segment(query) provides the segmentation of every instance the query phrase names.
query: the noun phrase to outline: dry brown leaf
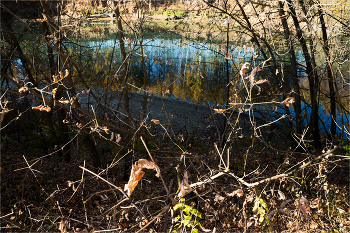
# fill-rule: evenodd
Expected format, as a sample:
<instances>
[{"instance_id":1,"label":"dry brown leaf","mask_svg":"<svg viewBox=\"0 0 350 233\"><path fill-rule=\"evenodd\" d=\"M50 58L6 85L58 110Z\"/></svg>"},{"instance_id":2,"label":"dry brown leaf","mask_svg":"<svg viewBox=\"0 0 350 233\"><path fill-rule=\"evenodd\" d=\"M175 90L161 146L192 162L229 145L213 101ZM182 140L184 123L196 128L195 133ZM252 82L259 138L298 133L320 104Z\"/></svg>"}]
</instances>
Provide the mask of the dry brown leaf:
<instances>
[{"instance_id":1,"label":"dry brown leaf","mask_svg":"<svg viewBox=\"0 0 350 233\"><path fill-rule=\"evenodd\" d=\"M226 109L215 109L213 110L217 113L222 113L226 111Z\"/></svg>"},{"instance_id":2,"label":"dry brown leaf","mask_svg":"<svg viewBox=\"0 0 350 233\"><path fill-rule=\"evenodd\" d=\"M26 87L22 87L18 90L19 92L20 93L28 91L28 88Z\"/></svg>"},{"instance_id":3,"label":"dry brown leaf","mask_svg":"<svg viewBox=\"0 0 350 233\"><path fill-rule=\"evenodd\" d=\"M154 163L145 159L139 159L132 167L132 168L130 176L129 181L125 186L124 191L126 191L128 192L128 196L130 196L140 180L141 180L145 173L145 172L142 171L143 168L156 170L155 171L157 172L156 176L159 177L160 175L160 170L158 166Z\"/></svg>"},{"instance_id":4,"label":"dry brown leaf","mask_svg":"<svg viewBox=\"0 0 350 233\"><path fill-rule=\"evenodd\" d=\"M6 108L4 109L0 112L0 123L3 121L5 114L9 112L10 110Z\"/></svg>"},{"instance_id":5,"label":"dry brown leaf","mask_svg":"<svg viewBox=\"0 0 350 233\"><path fill-rule=\"evenodd\" d=\"M120 134L117 134L116 137L116 143L119 143L121 141L121 137ZM112 139L111 138L111 140L112 140Z\"/></svg>"},{"instance_id":6,"label":"dry brown leaf","mask_svg":"<svg viewBox=\"0 0 350 233\"><path fill-rule=\"evenodd\" d=\"M245 74L246 69L250 68L249 67L249 63L245 63L245 65L244 63L240 71L240 75L243 77Z\"/></svg>"},{"instance_id":7,"label":"dry brown leaf","mask_svg":"<svg viewBox=\"0 0 350 233\"><path fill-rule=\"evenodd\" d=\"M264 79L260 80L254 83L257 85L265 83L271 84L270 83L267 79Z\"/></svg>"},{"instance_id":8,"label":"dry brown leaf","mask_svg":"<svg viewBox=\"0 0 350 233\"><path fill-rule=\"evenodd\" d=\"M317 198L311 202L310 207L313 208L318 208L321 197L320 197L318 198Z\"/></svg>"},{"instance_id":9,"label":"dry brown leaf","mask_svg":"<svg viewBox=\"0 0 350 233\"><path fill-rule=\"evenodd\" d=\"M184 177L182 182L179 188L180 192L178 193L178 197L180 197L180 198L184 196L185 196L185 194L192 191L192 189L189 184L188 181L188 174L186 170L184 173Z\"/></svg>"},{"instance_id":10,"label":"dry brown leaf","mask_svg":"<svg viewBox=\"0 0 350 233\"><path fill-rule=\"evenodd\" d=\"M160 124L160 121L155 119L150 120L155 124Z\"/></svg>"},{"instance_id":11,"label":"dry brown leaf","mask_svg":"<svg viewBox=\"0 0 350 233\"><path fill-rule=\"evenodd\" d=\"M305 198L301 198L299 201L299 208L305 217L305 218L309 219L311 217L307 214L311 213L311 210L309 205L309 201Z\"/></svg>"},{"instance_id":12,"label":"dry brown leaf","mask_svg":"<svg viewBox=\"0 0 350 233\"><path fill-rule=\"evenodd\" d=\"M226 45L221 45L221 52L224 52L222 53L226 52Z\"/></svg>"},{"instance_id":13,"label":"dry brown leaf","mask_svg":"<svg viewBox=\"0 0 350 233\"><path fill-rule=\"evenodd\" d=\"M282 102L282 103L289 107L290 104L294 103L294 98L293 97L289 97Z\"/></svg>"},{"instance_id":14,"label":"dry brown leaf","mask_svg":"<svg viewBox=\"0 0 350 233\"><path fill-rule=\"evenodd\" d=\"M224 200L226 198L218 194L216 194L215 197L214 201L216 202L214 203L219 202L220 202Z\"/></svg>"},{"instance_id":15,"label":"dry brown leaf","mask_svg":"<svg viewBox=\"0 0 350 233\"><path fill-rule=\"evenodd\" d=\"M237 189L239 190L233 191L233 192L228 194L228 196L232 196L230 197L234 196L241 197L244 195L244 191L241 189Z\"/></svg>"},{"instance_id":16,"label":"dry brown leaf","mask_svg":"<svg viewBox=\"0 0 350 233\"><path fill-rule=\"evenodd\" d=\"M62 221L64 220L62 219L59 225L59 229L61 232L62 233L66 233L67 231L65 227L65 226L67 222L66 221Z\"/></svg>"},{"instance_id":17,"label":"dry brown leaf","mask_svg":"<svg viewBox=\"0 0 350 233\"><path fill-rule=\"evenodd\" d=\"M340 208L339 208L337 208L339 213L342 214L346 212L342 209Z\"/></svg>"},{"instance_id":18,"label":"dry brown leaf","mask_svg":"<svg viewBox=\"0 0 350 233\"><path fill-rule=\"evenodd\" d=\"M59 101L59 103L64 104L69 104L70 102L70 101L65 99L62 97Z\"/></svg>"},{"instance_id":19,"label":"dry brown leaf","mask_svg":"<svg viewBox=\"0 0 350 233\"><path fill-rule=\"evenodd\" d=\"M283 192L279 190L278 191L280 201L281 200L285 200L286 198Z\"/></svg>"},{"instance_id":20,"label":"dry brown leaf","mask_svg":"<svg viewBox=\"0 0 350 233\"><path fill-rule=\"evenodd\" d=\"M261 71L260 67L258 66L254 68L251 73L249 77L250 77L251 84L252 83L254 83L254 79L257 73L257 72Z\"/></svg>"}]
</instances>

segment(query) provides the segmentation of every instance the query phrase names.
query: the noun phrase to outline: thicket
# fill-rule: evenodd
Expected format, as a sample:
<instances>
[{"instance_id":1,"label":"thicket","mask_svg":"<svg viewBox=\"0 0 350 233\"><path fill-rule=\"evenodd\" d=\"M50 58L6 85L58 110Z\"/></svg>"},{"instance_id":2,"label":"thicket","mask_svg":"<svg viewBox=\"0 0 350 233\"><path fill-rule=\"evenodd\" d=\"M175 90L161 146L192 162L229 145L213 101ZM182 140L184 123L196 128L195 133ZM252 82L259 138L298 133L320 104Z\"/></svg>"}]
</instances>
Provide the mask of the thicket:
<instances>
[{"instance_id":1,"label":"thicket","mask_svg":"<svg viewBox=\"0 0 350 233\"><path fill-rule=\"evenodd\" d=\"M349 88L350 20L346 1L335 1L331 4L321 1L225 1L178 2L175 7L167 3L162 6L143 1L124 3L106 1L92 8L89 1L38 1L30 14L25 15L26 3L1 2L1 128L1 228L9 232L15 231L106 232L112 231L197 232L247 231L290 232L344 232L349 231ZM166 34L172 36L177 35L186 43L203 42L217 55L210 60L216 69L209 71L200 59L186 65L183 75L170 70L171 60L149 58L144 51L148 43ZM205 128L190 128L193 119L172 121L173 114L159 96L165 97L188 89L193 100L200 101L203 93L217 97L217 106L209 106L212 115ZM86 26L89 14L113 12L115 24L110 26ZM111 50L95 52L84 40L88 37L104 39L112 37ZM157 119L149 107L157 100L166 114L165 119ZM156 65L166 78L154 80L152 71ZM154 15L169 19L162 24L152 24ZM131 101L135 98L140 98L137 106ZM209 80L216 84L206 85L203 80ZM181 88L175 87L173 83L181 83Z\"/></svg>"}]
</instances>

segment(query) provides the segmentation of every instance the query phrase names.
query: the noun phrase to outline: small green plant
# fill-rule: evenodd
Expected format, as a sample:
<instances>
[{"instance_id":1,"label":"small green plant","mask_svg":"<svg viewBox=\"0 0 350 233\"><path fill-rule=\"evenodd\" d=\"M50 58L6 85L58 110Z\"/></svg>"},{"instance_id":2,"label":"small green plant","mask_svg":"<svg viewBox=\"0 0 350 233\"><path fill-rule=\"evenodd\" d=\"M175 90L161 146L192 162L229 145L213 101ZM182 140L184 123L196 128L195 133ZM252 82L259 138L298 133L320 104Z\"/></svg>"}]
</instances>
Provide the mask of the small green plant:
<instances>
[{"instance_id":1,"label":"small green plant","mask_svg":"<svg viewBox=\"0 0 350 233\"><path fill-rule=\"evenodd\" d=\"M193 207L195 206L191 206L184 204L184 199L182 198L180 203L176 204L173 208L174 211L179 213L178 214L173 220L174 224L175 223L174 227L177 228L186 227L191 228L191 232L195 233L199 232L198 231L197 227L202 228L201 224L200 223L197 219L198 218L202 218L201 214L198 210ZM175 230L171 231L174 232L178 232Z\"/></svg>"},{"instance_id":2,"label":"small green plant","mask_svg":"<svg viewBox=\"0 0 350 233\"><path fill-rule=\"evenodd\" d=\"M255 200L253 210L253 212L256 212L259 217L258 221L260 225L266 220L266 222L262 227L264 228L265 226L270 224L270 221L267 215L268 209L266 202L261 198L259 197L258 196ZM271 229L273 228L269 228L269 232L271 232Z\"/></svg>"},{"instance_id":3,"label":"small green plant","mask_svg":"<svg viewBox=\"0 0 350 233\"><path fill-rule=\"evenodd\" d=\"M179 10L175 12L175 15L181 17L182 17L186 14L184 13L186 12Z\"/></svg>"},{"instance_id":4,"label":"small green plant","mask_svg":"<svg viewBox=\"0 0 350 233\"><path fill-rule=\"evenodd\" d=\"M164 10L163 12L163 16L164 15L168 17L175 14L174 13L173 11Z\"/></svg>"}]
</instances>

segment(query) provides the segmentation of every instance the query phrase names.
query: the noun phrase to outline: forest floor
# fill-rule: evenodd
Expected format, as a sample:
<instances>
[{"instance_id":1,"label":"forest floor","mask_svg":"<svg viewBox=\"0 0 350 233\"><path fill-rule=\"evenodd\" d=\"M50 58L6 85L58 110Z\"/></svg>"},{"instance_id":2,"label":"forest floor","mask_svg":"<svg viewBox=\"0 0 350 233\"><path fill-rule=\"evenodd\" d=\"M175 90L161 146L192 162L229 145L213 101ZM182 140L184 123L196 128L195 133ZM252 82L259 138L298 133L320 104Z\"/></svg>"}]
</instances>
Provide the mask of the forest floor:
<instances>
[{"instance_id":1,"label":"forest floor","mask_svg":"<svg viewBox=\"0 0 350 233\"><path fill-rule=\"evenodd\" d=\"M201 185L185 196L182 201L177 198L178 180L177 176L185 171L189 173L189 184L204 181L223 170L229 160L230 172L251 183L282 173L295 164L322 153L318 150L311 154L292 152L285 143L289 140L281 128L275 131L270 141L263 142L256 138L247 135L237 134L228 141L229 157L226 150L220 157L214 146L218 139L216 129L205 132L203 126L195 121L195 117L201 118L216 116L208 107L191 104L181 101L152 96L148 101L150 114L164 125L167 131L155 124L150 131L163 147L161 152L150 146L152 155L161 172L167 186L172 185L170 195L173 199L184 203L189 209L201 211L201 217L191 214L192 224L196 218L203 228L198 226L186 227L188 233L193 228L221 232L243 232L245 228L249 232L273 231L278 232L345 232L349 230L350 221L348 163L344 162L336 162L331 159L302 170L290 178L278 179L249 188L230 175L223 175ZM40 131L31 114L27 112L24 116L1 131L1 215L5 216L1 222L2 230L9 232L104 232L136 231L146 225L146 220L124 199L123 195L108 184L87 172L83 172L82 167L95 171L85 150L78 142L79 136L72 142L71 153L72 157L69 163L65 162L54 153L50 156L45 152L41 136L48 138L47 132ZM151 219L155 219L152 226L161 232L166 220L169 228L178 217L184 216L185 212L172 210L165 221L165 214L157 216L166 204L167 195L160 179L155 177L153 171L146 170L146 175L140 182L131 196L134 203ZM98 134L93 135L105 168L99 170L101 176L116 186L123 188L127 181L123 180L124 172L130 173L130 168L125 168L125 162L120 160L126 152L121 152L119 147L100 139ZM150 159L140 140L134 140L134 150L125 157L133 163L140 159ZM311 210L305 214L299 203L302 197L310 201ZM131 98L137 106L142 97L139 93ZM172 229L178 231L186 228L178 226ZM150 232L151 228L147 227L143 231ZM248 119L242 114L242 121ZM214 119L206 124L213 123ZM250 128L248 123L246 131ZM187 153L181 152L180 148Z\"/></svg>"},{"instance_id":2,"label":"forest floor","mask_svg":"<svg viewBox=\"0 0 350 233\"><path fill-rule=\"evenodd\" d=\"M291 176L272 180L256 185L251 184L281 174L322 154L322 150L313 150L307 142L303 145L306 151L298 153L295 149L297 145L286 127L282 125L271 125L264 131L254 136L253 129L264 124L264 120L252 119L246 114L231 112L218 113L210 107L150 95L147 99L147 111L146 131L159 142L161 149L148 142L150 152L160 170L167 187L171 185L170 194L167 194L160 179L156 177L154 171L145 170L145 175L132 193L131 198L136 206L150 219L157 232L163 232L164 224L176 232L227 232L350 232L349 163L336 157L326 157L310 166L296 172ZM133 150L122 149L123 144L118 145L102 138L98 133L91 133L102 161L102 168L94 168L85 147L81 144L82 135L72 125L71 143L66 147L70 148L71 158L70 162L66 162L59 156L52 140L51 133L38 114L47 114L24 110L22 116L13 121L17 116L17 109L8 113L1 125L1 232L136 232L142 228L142 232L156 232L148 225L147 221L112 184L124 189L127 180L123 179L125 173L130 174L131 168L126 166L130 162L134 163L140 159L151 160L141 140L135 137L131 146ZM204 182L181 199L177 192L185 171L189 174L188 181L190 185L199 182ZM131 112L140 123L141 108L143 96L139 94L131 94L132 107ZM230 126L225 137L229 139L225 148L222 152L221 134L225 117ZM345 156L346 152L341 148L332 154ZM170 200L170 209L167 215L162 211L166 210L168 195ZM105 181L81 168L97 172ZM176 202L184 205L175 210ZM56 134L62 134L60 130L56 128ZM85 108L89 109L90 101ZM112 108L117 109L117 104Z\"/></svg>"}]
</instances>

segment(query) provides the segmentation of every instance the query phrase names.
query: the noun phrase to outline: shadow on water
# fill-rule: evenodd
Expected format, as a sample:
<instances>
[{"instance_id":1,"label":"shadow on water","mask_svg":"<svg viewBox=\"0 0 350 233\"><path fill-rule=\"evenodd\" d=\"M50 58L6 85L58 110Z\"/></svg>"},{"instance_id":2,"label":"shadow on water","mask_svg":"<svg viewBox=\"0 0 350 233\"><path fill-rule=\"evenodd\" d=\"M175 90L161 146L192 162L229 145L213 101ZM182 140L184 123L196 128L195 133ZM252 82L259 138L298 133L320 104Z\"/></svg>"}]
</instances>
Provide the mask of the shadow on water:
<instances>
[{"instance_id":1,"label":"shadow on water","mask_svg":"<svg viewBox=\"0 0 350 233\"><path fill-rule=\"evenodd\" d=\"M223 107L226 103L227 93L227 73L226 61L221 44L208 44L186 40L178 36L167 34L166 38L144 36L143 40L139 41L126 36L126 49L131 58L129 65L129 86L131 91L141 93L148 93L198 104ZM122 61L120 55L119 42L107 26L103 31L98 32L101 38L82 39L78 44L71 41L65 41L64 45L70 55L77 61L114 89L121 89L123 85L120 74ZM281 95L281 89L285 93L291 93L291 82L289 78L288 63L285 61L284 81L272 79L266 68L257 74L256 79L268 79L271 85L264 84L258 90L255 86L252 90L253 96L252 102L256 103L273 101L278 103L263 105L255 105L254 109L257 116L266 117L264 113L269 112L273 113L269 120L274 120L286 113L286 109L282 102L285 96ZM254 59L254 48L235 45L229 48L232 53L232 59L229 63L228 69L230 80L230 102L245 102L247 93L244 83L239 78L240 65L246 62L251 62L251 69L260 64L263 60ZM326 132L330 127L331 118L326 109L329 109L328 99L323 95L319 100L320 129ZM87 76L73 68L71 74L78 88L97 88L101 86ZM304 89L303 94L304 102L302 107L304 116L304 129L307 125L311 109L308 105L309 99L305 78L301 78L299 82ZM343 124L348 128L349 115L337 116L338 133ZM97 27L98 23L103 24L114 23L109 21L85 24L88 27ZM289 109L292 119L296 119L292 105ZM301 52L298 52L299 62L303 64ZM305 76L303 70L299 70L301 77ZM288 118L283 119L287 125ZM16 64L21 65L19 59Z\"/></svg>"}]
</instances>

